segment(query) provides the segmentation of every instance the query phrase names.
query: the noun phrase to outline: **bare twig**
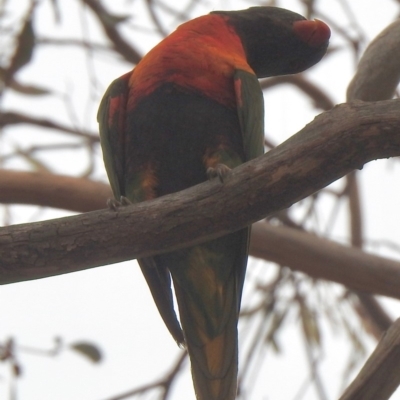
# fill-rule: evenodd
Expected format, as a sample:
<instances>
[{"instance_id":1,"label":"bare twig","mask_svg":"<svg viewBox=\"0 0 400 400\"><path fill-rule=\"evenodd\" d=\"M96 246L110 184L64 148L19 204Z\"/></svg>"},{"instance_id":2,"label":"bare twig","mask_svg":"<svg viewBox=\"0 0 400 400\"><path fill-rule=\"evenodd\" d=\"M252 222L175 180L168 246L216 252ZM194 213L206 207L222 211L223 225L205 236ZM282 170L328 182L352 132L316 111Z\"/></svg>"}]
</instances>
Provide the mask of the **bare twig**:
<instances>
[{"instance_id":1,"label":"bare twig","mask_svg":"<svg viewBox=\"0 0 400 400\"><path fill-rule=\"evenodd\" d=\"M164 28L161 23L155 11L155 5L153 0L146 0L146 2L147 8L154 24L157 29L161 35L162 37L166 37L168 34L168 33Z\"/></svg>"},{"instance_id":2,"label":"bare twig","mask_svg":"<svg viewBox=\"0 0 400 400\"><path fill-rule=\"evenodd\" d=\"M163 389L162 400L166 400L170 392L170 389L173 382L183 365L183 364L187 357L187 352L182 352L181 354L171 369L164 378L159 379L151 383L134 389L118 395L106 399L109 400L121 400L125 399L130 398L136 395L141 394L160 387Z\"/></svg>"},{"instance_id":3,"label":"bare twig","mask_svg":"<svg viewBox=\"0 0 400 400\"><path fill-rule=\"evenodd\" d=\"M82 0L93 12L97 17L103 28L105 33L114 46L115 51L122 55L127 61L131 63L136 64L141 60L141 56L121 35L117 29L117 22L116 17L112 16L102 5L100 1L96 0Z\"/></svg>"},{"instance_id":4,"label":"bare twig","mask_svg":"<svg viewBox=\"0 0 400 400\"><path fill-rule=\"evenodd\" d=\"M400 383L400 319L398 319L382 338L380 342L358 375L339 400L388 400Z\"/></svg>"},{"instance_id":5,"label":"bare twig","mask_svg":"<svg viewBox=\"0 0 400 400\"><path fill-rule=\"evenodd\" d=\"M328 110L334 107L334 103L330 98L321 88L317 86L309 80L302 74L296 74L298 75L293 75L274 77L266 79L260 81L260 85L263 90L275 86L283 84L291 84L297 87L301 90L307 95L314 100L315 107L319 108L323 110Z\"/></svg>"},{"instance_id":6,"label":"bare twig","mask_svg":"<svg viewBox=\"0 0 400 400\"><path fill-rule=\"evenodd\" d=\"M375 297L368 293L364 293L358 290L355 294L356 294L361 307L355 307L356 311L363 320L371 321L373 323L366 324L366 331L368 332L376 338L376 340L379 340L384 332L387 331L393 322L392 318L388 315L379 302Z\"/></svg>"},{"instance_id":7,"label":"bare twig","mask_svg":"<svg viewBox=\"0 0 400 400\"><path fill-rule=\"evenodd\" d=\"M99 137L97 133L74 129L60 124L49 120L44 118L40 119L23 114L12 112L0 112L0 127L4 127L9 125L26 124L47 128L52 129L82 137L91 141L92 142L99 142Z\"/></svg>"},{"instance_id":8,"label":"bare twig","mask_svg":"<svg viewBox=\"0 0 400 400\"><path fill-rule=\"evenodd\" d=\"M107 46L100 43L96 43L84 40L71 38L57 38L41 37L36 40L37 44L52 46L73 46L80 47L86 49L91 49L96 51L100 51L109 52L111 49Z\"/></svg>"}]
</instances>

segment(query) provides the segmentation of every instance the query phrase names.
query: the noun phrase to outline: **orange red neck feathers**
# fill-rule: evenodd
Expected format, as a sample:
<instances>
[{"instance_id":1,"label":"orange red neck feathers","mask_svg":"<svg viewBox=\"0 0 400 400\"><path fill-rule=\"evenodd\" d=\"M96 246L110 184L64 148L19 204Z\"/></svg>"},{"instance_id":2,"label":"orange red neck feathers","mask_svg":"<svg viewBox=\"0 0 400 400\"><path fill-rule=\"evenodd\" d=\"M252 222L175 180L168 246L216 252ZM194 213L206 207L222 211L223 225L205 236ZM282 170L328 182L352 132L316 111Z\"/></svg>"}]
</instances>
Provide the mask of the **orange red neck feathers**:
<instances>
[{"instance_id":1,"label":"orange red neck feathers","mask_svg":"<svg viewBox=\"0 0 400 400\"><path fill-rule=\"evenodd\" d=\"M235 69L242 69L254 73L247 62L244 50L240 39L233 29L227 22L227 17L219 15L205 15L182 25L174 32L149 52L136 67L130 76L129 87L135 91L135 97L130 96L128 103L128 110L135 106L137 100L149 94L163 83L172 82L191 91L198 91L220 103L233 108L235 107L235 96L232 84L232 77Z\"/></svg>"}]
</instances>

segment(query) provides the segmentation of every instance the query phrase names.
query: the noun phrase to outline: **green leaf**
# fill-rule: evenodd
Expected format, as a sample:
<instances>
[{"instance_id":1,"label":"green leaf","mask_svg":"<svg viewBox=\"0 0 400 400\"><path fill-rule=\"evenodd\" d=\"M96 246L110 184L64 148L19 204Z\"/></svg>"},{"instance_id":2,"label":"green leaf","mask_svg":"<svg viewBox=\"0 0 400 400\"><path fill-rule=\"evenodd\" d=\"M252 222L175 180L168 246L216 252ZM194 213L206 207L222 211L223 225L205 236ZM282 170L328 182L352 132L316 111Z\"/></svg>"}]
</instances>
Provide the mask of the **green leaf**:
<instances>
[{"instance_id":1,"label":"green leaf","mask_svg":"<svg viewBox=\"0 0 400 400\"><path fill-rule=\"evenodd\" d=\"M316 313L308 308L304 301L299 301L300 309L300 314L303 330L306 338L308 342L311 346L315 346L320 347L321 343L321 336Z\"/></svg>"},{"instance_id":2,"label":"green leaf","mask_svg":"<svg viewBox=\"0 0 400 400\"><path fill-rule=\"evenodd\" d=\"M286 308L282 311L275 311L272 318L271 324L265 338L265 342L271 344L276 353L280 353L281 349L278 342L276 337L278 332L281 327L284 320L287 315L288 308Z\"/></svg>"},{"instance_id":3,"label":"green leaf","mask_svg":"<svg viewBox=\"0 0 400 400\"><path fill-rule=\"evenodd\" d=\"M98 347L91 343L87 342L77 342L70 345L71 349L86 357L91 361L94 363L99 363L102 359L102 353L100 349Z\"/></svg>"},{"instance_id":4,"label":"green leaf","mask_svg":"<svg viewBox=\"0 0 400 400\"><path fill-rule=\"evenodd\" d=\"M19 35L17 39L17 45L14 53L12 57L10 65L8 71L8 75L11 76L17 71L31 61L35 44L35 36L32 21L32 17L33 16L29 15L26 20Z\"/></svg>"}]
</instances>

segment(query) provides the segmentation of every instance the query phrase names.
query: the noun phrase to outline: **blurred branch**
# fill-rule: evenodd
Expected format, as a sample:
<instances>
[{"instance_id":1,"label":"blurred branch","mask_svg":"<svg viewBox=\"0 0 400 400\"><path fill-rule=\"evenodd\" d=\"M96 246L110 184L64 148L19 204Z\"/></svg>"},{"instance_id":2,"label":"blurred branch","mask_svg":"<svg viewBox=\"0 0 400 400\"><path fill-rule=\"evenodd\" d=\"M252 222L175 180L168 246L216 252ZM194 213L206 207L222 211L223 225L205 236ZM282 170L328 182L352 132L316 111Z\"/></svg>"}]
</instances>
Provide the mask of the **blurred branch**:
<instances>
[{"instance_id":1,"label":"blurred branch","mask_svg":"<svg viewBox=\"0 0 400 400\"><path fill-rule=\"evenodd\" d=\"M32 2L27 14L21 30L16 38L16 46L12 57L10 61L10 64L4 74L4 82L6 86L7 86L11 79L12 80L15 73L30 62L32 58L35 46L35 35L32 21L34 10L36 6L36 2Z\"/></svg>"},{"instance_id":2,"label":"blurred branch","mask_svg":"<svg viewBox=\"0 0 400 400\"><path fill-rule=\"evenodd\" d=\"M398 55L400 52L400 20L396 20L378 35L370 44L364 53L359 62L356 73L348 88L347 97L349 101L356 100L371 101L386 100L392 98L400 79L400 59Z\"/></svg>"},{"instance_id":3,"label":"blurred branch","mask_svg":"<svg viewBox=\"0 0 400 400\"><path fill-rule=\"evenodd\" d=\"M350 225L351 243L353 247L363 248L363 227L362 220L361 203L358 184L357 179L356 170L346 176L347 184L346 189L349 201Z\"/></svg>"},{"instance_id":4,"label":"blurred branch","mask_svg":"<svg viewBox=\"0 0 400 400\"><path fill-rule=\"evenodd\" d=\"M325 23L327 23L330 27L332 29L343 37L351 46L354 50L356 54L358 54L360 49L360 43L362 36L363 36L361 32L358 32L358 33L360 37L358 38L353 38L349 33L348 29L344 28L334 20L324 13L318 12L318 17L322 19Z\"/></svg>"},{"instance_id":5,"label":"blurred branch","mask_svg":"<svg viewBox=\"0 0 400 400\"><path fill-rule=\"evenodd\" d=\"M122 400L140 394L142 394L156 388L162 387L163 391L161 399L166 400L170 392L171 387L174 380L181 369L183 364L187 357L187 352L185 351L180 355L178 359L173 366L170 372L167 373L165 377L150 384L142 386L138 388L128 391L124 393L107 399L108 400Z\"/></svg>"},{"instance_id":6,"label":"blurred branch","mask_svg":"<svg viewBox=\"0 0 400 400\"><path fill-rule=\"evenodd\" d=\"M385 331L389 328L393 321L378 301L378 300L369 294L358 291L354 291L360 304L356 309L363 322L367 324L367 331L371 334L378 340ZM359 188L356 171L354 171L346 176L347 184L347 188L349 203L351 242L352 246L362 249L363 247L363 223L361 208L361 201L359 193Z\"/></svg>"},{"instance_id":7,"label":"blurred branch","mask_svg":"<svg viewBox=\"0 0 400 400\"><path fill-rule=\"evenodd\" d=\"M397 20L382 31L369 45L359 62L356 73L347 90L347 97L348 101L360 100L367 101L389 100L394 94L400 79L400 61L397 55L400 50L400 20ZM392 321L390 317L376 299L366 293L356 292L361 306L356 309L363 321L368 317L367 325L374 325L368 330L378 339L384 331L388 329ZM363 248L363 223L357 174L355 171L347 175L347 189L349 202L351 238L352 245L359 248Z\"/></svg>"},{"instance_id":8,"label":"blurred branch","mask_svg":"<svg viewBox=\"0 0 400 400\"><path fill-rule=\"evenodd\" d=\"M218 180L209 181L183 191L131 206L121 208L117 211L106 210L70 217L35 223L5 227L0 230L0 279L2 283L7 283L50 276L162 253L189 246L235 231L295 203L371 160L400 155L400 99L375 103L358 103L340 105L321 115L294 136L265 155L233 169L223 184ZM398 271L397 265L391 271L395 276Z\"/></svg>"},{"instance_id":9,"label":"blurred branch","mask_svg":"<svg viewBox=\"0 0 400 400\"><path fill-rule=\"evenodd\" d=\"M42 173L23 172L6 170L0 170L0 203L13 204L34 204L80 212L84 212L101 209L105 209L107 199L112 197L112 193L109 185L103 183L91 181L87 179Z\"/></svg>"},{"instance_id":10,"label":"blurred branch","mask_svg":"<svg viewBox=\"0 0 400 400\"><path fill-rule=\"evenodd\" d=\"M180 3L174 4L172 2L157 0L157 7L161 10L174 17L174 24L179 23L183 23L191 19L191 14L194 10L194 8L198 5L199 1L197 0L192 0L187 3L185 7L179 6L181 7L176 7L176 6ZM170 5L173 4L175 7L174 7Z\"/></svg>"},{"instance_id":11,"label":"blurred branch","mask_svg":"<svg viewBox=\"0 0 400 400\"><path fill-rule=\"evenodd\" d=\"M150 15L155 26L161 35L162 37L166 37L168 34L168 33L163 27L156 13L154 7L155 9L154 1L152 0L146 0L146 4Z\"/></svg>"},{"instance_id":12,"label":"blurred branch","mask_svg":"<svg viewBox=\"0 0 400 400\"><path fill-rule=\"evenodd\" d=\"M114 46L114 50L123 56L127 61L131 63L136 64L140 61L142 57L120 34L117 28L118 23L122 22L127 18L123 17L119 17L111 15L102 5L100 0L82 0L93 12L97 17L104 30L105 33Z\"/></svg>"},{"instance_id":13,"label":"blurred branch","mask_svg":"<svg viewBox=\"0 0 400 400\"><path fill-rule=\"evenodd\" d=\"M88 139L92 142L98 142L99 138L98 134L94 132L87 132L76 129L71 128L49 120L45 118L41 119L18 113L12 112L0 112L0 127L4 127L9 125L26 124L53 129Z\"/></svg>"},{"instance_id":14,"label":"blurred branch","mask_svg":"<svg viewBox=\"0 0 400 400\"><path fill-rule=\"evenodd\" d=\"M392 318L388 314L375 297L367 293L360 291L355 292L361 307L355 307L356 311L363 320L369 322L365 323L365 330L373 336L378 340L381 338L382 334L388 330L393 322Z\"/></svg>"},{"instance_id":15,"label":"blurred branch","mask_svg":"<svg viewBox=\"0 0 400 400\"><path fill-rule=\"evenodd\" d=\"M51 38L43 37L36 40L37 44L53 46L75 46L87 49L92 49L92 50L109 52L111 50L108 46L98 43L89 42L84 40L69 38Z\"/></svg>"},{"instance_id":16,"label":"blurred branch","mask_svg":"<svg viewBox=\"0 0 400 400\"><path fill-rule=\"evenodd\" d=\"M358 375L339 400L385 400L389 399L400 383L400 375L398 372L400 369L400 319L398 319L382 338L380 342Z\"/></svg>"},{"instance_id":17,"label":"blurred branch","mask_svg":"<svg viewBox=\"0 0 400 400\"><path fill-rule=\"evenodd\" d=\"M261 258L268 261L272 261L295 270L303 272L315 278L328 280L342 284L348 287L400 299L400 294L398 289L400 282L400 263L392 260L366 253L358 249L339 244L302 231L282 226L272 226L267 223L255 223L252 228L252 239L250 245L250 254L255 257Z\"/></svg>"},{"instance_id":18,"label":"blurred branch","mask_svg":"<svg viewBox=\"0 0 400 400\"><path fill-rule=\"evenodd\" d=\"M260 85L263 90L279 85L284 84L291 84L297 87L301 90L313 100L316 108L319 108L326 111L334 107L334 103L328 95L319 87L306 78L303 74L298 74L296 75L291 75L268 78L260 81Z\"/></svg>"}]
</instances>

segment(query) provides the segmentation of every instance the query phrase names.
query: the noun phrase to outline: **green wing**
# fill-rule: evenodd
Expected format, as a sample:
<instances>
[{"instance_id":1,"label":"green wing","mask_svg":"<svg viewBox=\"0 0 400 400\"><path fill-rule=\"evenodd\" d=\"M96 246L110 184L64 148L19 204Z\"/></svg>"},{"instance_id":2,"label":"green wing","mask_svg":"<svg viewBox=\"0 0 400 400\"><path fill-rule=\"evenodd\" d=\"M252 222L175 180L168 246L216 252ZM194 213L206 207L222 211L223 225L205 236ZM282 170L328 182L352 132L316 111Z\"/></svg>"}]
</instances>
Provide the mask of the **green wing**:
<instances>
[{"instance_id":1,"label":"green wing","mask_svg":"<svg viewBox=\"0 0 400 400\"><path fill-rule=\"evenodd\" d=\"M129 200L136 202L138 198L145 198L142 182L139 175L137 179L132 179L126 170L126 161L127 125L127 103L130 93L128 83L131 72L112 82L105 94L99 106L98 117L101 144L104 161L108 176L115 198L119 200L121 196L128 196ZM163 320L174 338L179 344L184 342L182 331L174 310L170 275L167 269L158 267L153 258L145 258L138 261ZM131 182L135 182L133 188Z\"/></svg>"},{"instance_id":2,"label":"green wing","mask_svg":"<svg viewBox=\"0 0 400 400\"><path fill-rule=\"evenodd\" d=\"M234 77L234 83L237 105L237 110L242 133L246 161L259 157L264 153L264 105L263 96L258 79L255 75L243 70L236 70Z\"/></svg>"},{"instance_id":3,"label":"green wing","mask_svg":"<svg viewBox=\"0 0 400 400\"><path fill-rule=\"evenodd\" d=\"M128 81L130 73L113 81L104 95L99 107L97 118L99 123L100 137L101 144L105 166L113 193L116 199L119 199L121 195L125 195L124 180L124 165L125 161L124 156L124 147L126 131L126 105L129 92Z\"/></svg>"}]
</instances>

